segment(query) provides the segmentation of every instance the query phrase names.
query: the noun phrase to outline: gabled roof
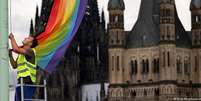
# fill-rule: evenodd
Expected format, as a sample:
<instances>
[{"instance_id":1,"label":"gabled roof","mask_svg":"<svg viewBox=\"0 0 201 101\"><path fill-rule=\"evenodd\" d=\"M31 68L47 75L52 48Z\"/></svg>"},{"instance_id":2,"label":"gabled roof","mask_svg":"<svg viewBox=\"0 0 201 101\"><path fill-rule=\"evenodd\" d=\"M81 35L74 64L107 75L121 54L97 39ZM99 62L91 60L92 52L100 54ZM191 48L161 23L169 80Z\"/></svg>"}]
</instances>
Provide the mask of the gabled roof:
<instances>
[{"instance_id":1,"label":"gabled roof","mask_svg":"<svg viewBox=\"0 0 201 101\"><path fill-rule=\"evenodd\" d=\"M159 19L160 21L159 14L159 10L160 10L159 6L160 0L142 0L140 9L138 19L132 30L127 34L126 45L127 48L135 48L153 46L158 45L160 41L160 32ZM191 39L188 32L186 32L177 14L176 7L175 9L175 13L176 11L175 18L175 22L176 40L176 46L179 47L185 47L190 48L191 46Z\"/></svg>"},{"instance_id":2,"label":"gabled roof","mask_svg":"<svg viewBox=\"0 0 201 101\"><path fill-rule=\"evenodd\" d=\"M176 8L175 11L176 13L175 18L176 18L175 21L175 25L176 29L175 27L176 35L176 46L178 47L182 47L191 48L191 35L190 37L191 33L186 31L185 30L177 14Z\"/></svg>"},{"instance_id":3,"label":"gabled roof","mask_svg":"<svg viewBox=\"0 0 201 101\"><path fill-rule=\"evenodd\" d=\"M127 42L127 48L133 48L137 47L150 46L158 44L160 40L159 31L159 0L142 0L140 9L138 19L132 30L128 33Z\"/></svg>"}]
</instances>

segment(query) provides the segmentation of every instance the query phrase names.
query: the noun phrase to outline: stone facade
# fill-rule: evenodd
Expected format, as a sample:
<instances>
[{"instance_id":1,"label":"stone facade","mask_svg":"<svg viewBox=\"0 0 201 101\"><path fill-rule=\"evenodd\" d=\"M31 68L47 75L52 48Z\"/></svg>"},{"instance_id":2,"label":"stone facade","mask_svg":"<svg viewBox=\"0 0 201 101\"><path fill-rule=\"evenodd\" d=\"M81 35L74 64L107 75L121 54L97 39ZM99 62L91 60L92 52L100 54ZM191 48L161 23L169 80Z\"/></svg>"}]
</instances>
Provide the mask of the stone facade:
<instances>
[{"instance_id":1,"label":"stone facade","mask_svg":"<svg viewBox=\"0 0 201 101\"><path fill-rule=\"evenodd\" d=\"M192 24L192 30L189 32L185 31L178 17L174 0L141 0L141 6L137 22L136 23L131 31L125 31L123 18L125 9L123 0L110 0L108 4L109 18L108 30L109 38L109 47L108 51L109 57L109 80L108 101L171 101L175 98L189 98L193 97L197 98L201 97L201 46L201 36L200 32L201 26L201 22L200 18L201 14L201 3L199 8L196 0L192 0L191 4Z\"/></svg>"}]
</instances>

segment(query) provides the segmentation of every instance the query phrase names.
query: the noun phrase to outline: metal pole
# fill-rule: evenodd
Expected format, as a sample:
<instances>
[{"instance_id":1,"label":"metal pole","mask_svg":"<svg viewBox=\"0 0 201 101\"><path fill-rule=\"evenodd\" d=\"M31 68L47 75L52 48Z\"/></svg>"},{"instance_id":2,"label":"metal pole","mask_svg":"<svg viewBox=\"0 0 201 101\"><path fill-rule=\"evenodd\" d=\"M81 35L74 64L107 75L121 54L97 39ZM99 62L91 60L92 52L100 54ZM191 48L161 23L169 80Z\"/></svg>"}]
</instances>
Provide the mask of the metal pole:
<instances>
[{"instance_id":1,"label":"metal pole","mask_svg":"<svg viewBox=\"0 0 201 101\"><path fill-rule=\"evenodd\" d=\"M23 78L20 78L20 82L21 92L21 101L24 101L24 90L23 86L24 86L23 82Z\"/></svg>"},{"instance_id":2,"label":"metal pole","mask_svg":"<svg viewBox=\"0 0 201 101\"><path fill-rule=\"evenodd\" d=\"M44 101L47 101L47 84L45 79L44 82Z\"/></svg>"},{"instance_id":3,"label":"metal pole","mask_svg":"<svg viewBox=\"0 0 201 101\"><path fill-rule=\"evenodd\" d=\"M1 81L0 86L0 101L9 101L9 78L8 80L9 76L9 66L8 49L8 0L0 0L0 83Z\"/></svg>"}]
</instances>

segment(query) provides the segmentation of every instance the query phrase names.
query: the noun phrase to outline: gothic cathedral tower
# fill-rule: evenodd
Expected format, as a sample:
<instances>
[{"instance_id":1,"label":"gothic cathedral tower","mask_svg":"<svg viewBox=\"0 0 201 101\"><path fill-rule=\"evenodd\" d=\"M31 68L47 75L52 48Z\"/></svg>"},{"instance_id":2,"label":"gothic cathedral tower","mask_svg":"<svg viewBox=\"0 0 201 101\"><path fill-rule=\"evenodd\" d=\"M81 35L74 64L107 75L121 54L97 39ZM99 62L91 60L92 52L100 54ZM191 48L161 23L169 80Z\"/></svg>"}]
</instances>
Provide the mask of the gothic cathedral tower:
<instances>
[{"instance_id":1,"label":"gothic cathedral tower","mask_svg":"<svg viewBox=\"0 0 201 101\"><path fill-rule=\"evenodd\" d=\"M109 82L112 84L116 83L118 84L123 83L123 71L124 73L123 64L123 54L125 45L125 41L124 24L124 9L125 11L124 1L122 0L110 0L108 4L109 18L108 31L109 39L108 43L109 43L109 78Z\"/></svg>"},{"instance_id":2,"label":"gothic cathedral tower","mask_svg":"<svg viewBox=\"0 0 201 101\"><path fill-rule=\"evenodd\" d=\"M161 88L165 86L171 86L171 88L176 88L176 85L172 85L174 84L173 82L177 79L176 59L176 42L175 25L175 13L176 15L175 1L173 0L160 0L160 42L159 49L160 55L159 53L160 67L160 81L165 83L164 84L163 86L163 83L158 87ZM159 99L163 99L167 98L168 92L164 91L162 91L161 90ZM174 93L173 96L175 95Z\"/></svg>"}]
</instances>

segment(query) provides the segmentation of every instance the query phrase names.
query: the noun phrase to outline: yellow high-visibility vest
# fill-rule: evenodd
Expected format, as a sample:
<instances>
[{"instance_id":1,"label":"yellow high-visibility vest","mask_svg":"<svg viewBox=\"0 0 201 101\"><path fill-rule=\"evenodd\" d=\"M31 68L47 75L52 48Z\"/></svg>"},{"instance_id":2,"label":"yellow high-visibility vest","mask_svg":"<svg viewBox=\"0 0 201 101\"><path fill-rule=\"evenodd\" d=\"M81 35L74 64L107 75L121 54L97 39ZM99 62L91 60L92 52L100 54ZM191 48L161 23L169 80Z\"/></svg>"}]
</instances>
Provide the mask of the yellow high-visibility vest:
<instances>
[{"instance_id":1,"label":"yellow high-visibility vest","mask_svg":"<svg viewBox=\"0 0 201 101\"><path fill-rule=\"evenodd\" d=\"M36 60L35 49L33 48L35 59L35 64L33 64L27 61L24 55L20 54L18 57L17 62L17 79L19 79L20 77L24 78L22 77L26 77L30 76L32 82L35 83L36 81L36 63L37 65Z\"/></svg>"}]
</instances>

